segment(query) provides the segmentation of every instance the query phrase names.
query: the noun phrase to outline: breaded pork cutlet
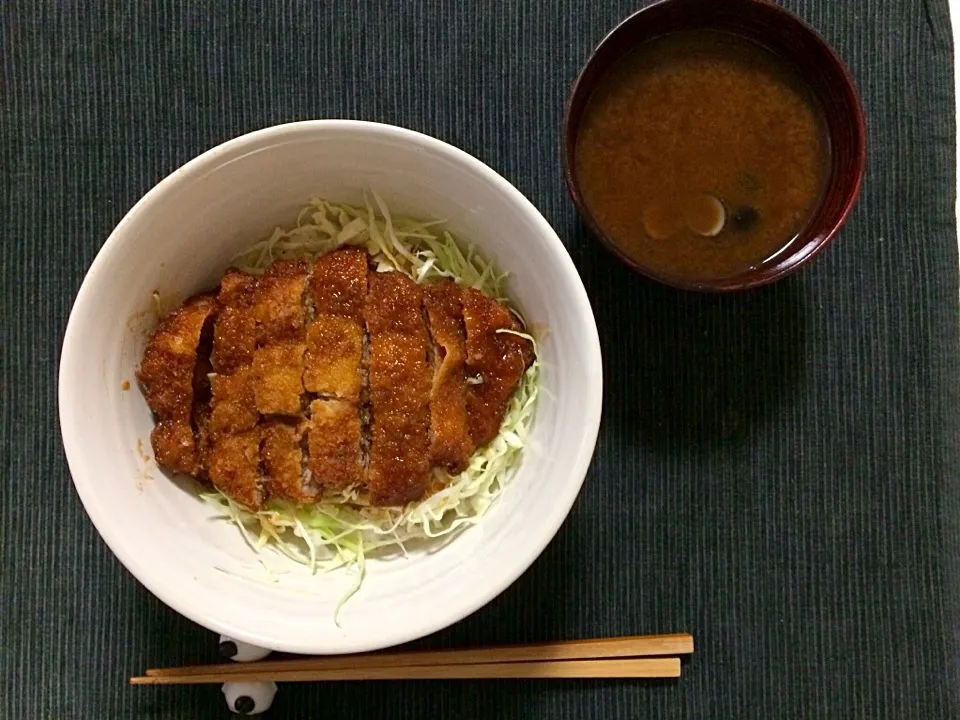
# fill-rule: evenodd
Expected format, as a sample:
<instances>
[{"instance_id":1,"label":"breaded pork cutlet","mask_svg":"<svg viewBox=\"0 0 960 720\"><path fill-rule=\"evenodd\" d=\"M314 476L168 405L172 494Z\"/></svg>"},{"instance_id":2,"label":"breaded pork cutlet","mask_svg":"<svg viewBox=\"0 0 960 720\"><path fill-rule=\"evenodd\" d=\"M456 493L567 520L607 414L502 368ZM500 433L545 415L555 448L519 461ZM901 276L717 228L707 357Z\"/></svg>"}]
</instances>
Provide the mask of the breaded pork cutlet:
<instances>
[{"instance_id":1,"label":"breaded pork cutlet","mask_svg":"<svg viewBox=\"0 0 960 720\"><path fill-rule=\"evenodd\" d=\"M261 429L259 425L251 429L236 433L222 433L210 438L210 446L205 456L207 471L211 480L216 487L231 498L250 509L258 509L266 499L260 468L260 451Z\"/></svg>"},{"instance_id":2,"label":"breaded pork cutlet","mask_svg":"<svg viewBox=\"0 0 960 720\"><path fill-rule=\"evenodd\" d=\"M257 277L230 268L223 276L217 295L217 301L219 308L214 333L213 349L211 361L214 372L229 375L243 367L251 364L256 346L256 319L253 312L254 295Z\"/></svg>"},{"instance_id":3,"label":"breaded pork cutlet","mask_svg":"<svg viewBox=\"0 0 960 720\"><path fill-rule=\"evenodd\" d=\"M252 363L253 390L256 408L263 418L260 425L260 462L266 494L300 504L312 502L317 497L318 487L304 476L305 463L302 439L306 428L305 409L305 393L302 381L304 368L306 317L304 301L308 277L308 265L302 261L281 260L273 263L257 281L253 311L257 324L257 346Z\"/></svg>"},{"instance_id":4,"label":"breaded pork cutlet","mask_svg":"<svg viewBox=\"0 0 960 720\"><path fill-rule=\"evenodd\" d=\"M290 417L301 417L303 412L303 402L304 390L302 381L303 369L304 343L284 343L260 348L254 353L253 376L255 380L254 393L257 410L264 415L280 415Z\"/></svg>"},{"instance_id":5,"label":"breaded pork cutlet","mask_svg":"<svg viewBox=\"0 0 960 720\"><path fill-rule=\"evenodd\" d=\"M461 294L466 335L467 375L480 381L467 387L467 410L470 435L476 447L482 447L495 438L499 431L508 402L533 356L532 344L525 339L501 330L518 331L522 329L516 317L496 300L473 288L464 288Z\"/></svg>"},{"instance_id":6,"label":"breaded pork cutlet","mask_svg":"<svg viewBox=\"0 0 960 720\"><path fill-rule=\"evenodd\" d=\"M371 272L367 252L357 248L342 248L321 256L312 266L296 260L277 260L259 277L236 270L226 272L217 293L195 296L161 322L147 346L138 375L157 423L151 437L159 466L210 480L221 492L254 511L272 497L304 505L318 501L324 490L367 489L372 506L395 506L418 500L443 481L431 481L433 467L455 474L466 469L475 450L495 439L511 397L532 357L532 343L514 334L522 325L503 305L475 289L463 288L448 280L422 286L401 272Z\"/></svg>"},{"instance_id":7,"label":"breaded pork cutlet","mask_svg":"<svg viewBox=\"0 0 960 720\"><path fill-rule=\"evenodd\" d=\"M217 296L219 311L213 335L210 412L203 444L203 461L207 475L214 486L236 501L252 509L258 508L265 498L260 468L260 430L258 426L260 415L255 402L255 385L252 364L257 345L257 326L254 308L256 300L257 277L231 268L223 277Z\"/></svg>"},{"instance_id":8,"label":"breaded pork cutlet","mask_svg":"<svg viewBox=\"0 0 960 720\"><path fill-rule=\"evenodd\" d=\"M368 256L364 250L353 248L342 248L321 256L314 265L308 289L313 305L314 317L307 331L304 383L306 390L317 395L359 402L362 388L363 326L364 305L367 292Z\"/></svg>"},{"instance_id":9,"label":"breaded pork cutlet","mask_svg":"<svg viewBox=\"0 0 960 720\"><path fill-rule=\"evenodd\" d=\"M265 420L261 428L261 460L270 496L281 498L300 504L307 504L315 501L319 492L319 485L304 476L304 462L303 439L307 424L303 421L287 421L275 418Z\"/></svg>"},{"instance_id":10,"label":"breaded pork cutlet","mask_svg":"<svg viewBox=\"0 0 960 720\"><path fill-rule=\"evenodd\" d=\"M303 298L308 277L308 267L304 261L283 259L276 261L270 265L256 283L253 312L257 325L257 338L258 346L267 346L285 343L302 343L305 331L305 316L303 304Z\"/></svg>"},{"instance_id":11,"label":"breaded pork cutlet","mask_svg":"<svg viewBox=\"0 0 960 720\"><path fill-rule=\"evenodd\" d=\"M368 483L372 503L376 505L400 505L422 497L429 479L430 463L429 437L431 372L428 360L429 339L421 308L421 289L413 280L399 272L370 273L368 280L369 289L365 309L369 346L369 385L372 419L371 441L369 454Z\"/></svg>"},{"instance_id":12,"label":"breaded pork cutlet","mask_svg":"<svg viewBox=\"0 0 960 720\"><path fill-rule=\"evenodd\" d=\"M365 481L362 453L362 432L360 415L356 403L347 400L331 399L318 399L311 402L308 435L309 465L313 481L327 489L340 490L350 486L361 485Z\"/></svg>"},{"instance_id":13,"label":"breaded pork cutlet","mask_svg":"<svg viewBox=\"0 0 960 720\"><path fill-rule=\"evenodd\" d=\"M255 404L251 367L247 366L236 370L232 375L216 374L211 375L211 407L209 420L207 424L207 434L212 437L226 433L228 434L242 432L253 428L258 422L260 417Z\"/></svg>"},{"instance_id":14,"label":"breaded pork cutlet","mask_svg":"<svg viewBox=\"0 0 960 720\"><path fill-rule=\"evenodd\" d=\"M255 294L254 313L257 323L258 346L254 353L253 363L254 393L258 411L264 415L281 415L289 417L302 417L304 388L302 382L304 368L303 361L305 350L305 314L303 301L307 280L307 265L301 261L279 260L269 266L257 283Z\"/></svg>"},{"instance_id":15,"label":"breaded pork cutlet","mask_svg":"<svg viewBox=\"0 0 960 720\"><path fill-rule=\"evenodd\" d=\"M465 469L475 448L469 433L466 408L465 337L459 287L449 279L426 287L423 291L423 306L427 313L430 336L433 344L433 374L430 398L430 451L432 463L446 468L452 473L459 473Z\"/></svg>"},{"instance_id":16,"label":"breaded pork cutlet","mask_svg":"<svg viewBox=\"0 0 960 720\"><path fill-rule=\"evenodd\" d=\"M364 358L364 307L367 293L368 257L365 251L355 248L341 248L321 256L314 264L308 290L313 309L313 319L307 331L304 383L306 390L318 397L311 404L308 431L309 466L313 480L324 488L336 490L365 483L365 463L361 416L365 375Z\"/></svg>"},{"instance_id":17,"label":"breaded pork cutlet","mask_svg":"<svg viewBox=\"0 0 960 720\"><path fill-rule=\"evenodd\" d=\"M150 435L157 464L171 471L197 475L202 474L195 422L194 394L195 379L202 336L215 316L217 306L213 294L202 294L189 299L183 306L162 320L147 343L137 376L143 388L148 405L156 416L158 422Z\"/></svg>"}]
</instances>

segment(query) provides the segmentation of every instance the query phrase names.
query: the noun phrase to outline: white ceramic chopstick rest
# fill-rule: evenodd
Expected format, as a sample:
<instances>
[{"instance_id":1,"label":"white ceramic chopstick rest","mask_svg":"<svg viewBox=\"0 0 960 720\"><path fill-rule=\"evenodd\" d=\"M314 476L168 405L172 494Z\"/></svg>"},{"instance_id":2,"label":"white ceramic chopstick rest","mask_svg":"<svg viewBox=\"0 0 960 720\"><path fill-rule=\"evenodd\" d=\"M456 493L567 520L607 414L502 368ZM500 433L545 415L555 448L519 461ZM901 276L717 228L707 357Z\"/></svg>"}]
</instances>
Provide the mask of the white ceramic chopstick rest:
<instances>
[{"instance_id":1,"label":"white ceramic chopstick rest","mask_svg":"<svg viewBox=\"0 0 960 720\"><path fill-rule=\"evenodd\" d=\"M258 683L229 682L222 685L222 690L229 708L234 713L247 716L260 714L266 711L272 704L277 688L276 683ZM242 642L224 635L219 635L219 651L222 657L239 662L251 662L263 659L272 652L268 649Z\"/></svg>"},{"instance_id":2,"label":"white ceramic chopstick rest","mask_svg":"<svg viewBox=\"0 0 960 720\"><path fill-rule=\"evenodd\" d=\"M277 685L273 682L227 682L222 685L222 690L229 708L235 714L246 716L258 715L267 711L271 706L277 691Z\"/></svg>"},{"instance_id":3,"label":"white ceramic chopstick rest","mask_svg":"<svg viewBox=\"0 0 960 720\"><path fill-rule=\"evenodd\" d=\"M270 650L236 640L224 635L219 635L219 651L221 656L225 659L233 660L239 662L250 662L260 660L268 656L271 652Z\"/></svg>"}]
</instances>

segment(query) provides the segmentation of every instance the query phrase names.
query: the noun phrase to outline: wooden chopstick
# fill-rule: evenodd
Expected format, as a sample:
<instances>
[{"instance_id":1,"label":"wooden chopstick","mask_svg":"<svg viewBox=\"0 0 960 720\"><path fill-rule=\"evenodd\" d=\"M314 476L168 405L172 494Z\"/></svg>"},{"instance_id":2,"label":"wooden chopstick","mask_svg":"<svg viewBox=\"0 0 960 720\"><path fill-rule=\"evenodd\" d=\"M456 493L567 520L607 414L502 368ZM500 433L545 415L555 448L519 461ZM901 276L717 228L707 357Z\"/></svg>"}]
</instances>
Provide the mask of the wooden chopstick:
<instances>
[{"instance_id":1,"label":"wooden chopstick","mask_svg":"<svg viewBox=\"0 0 960 720\"><path fill-rule=\"evenodd\" d=\"M220 683L229 681L278 682L426 679L563 678L672 678L680 675L679 657L661 657L693 653L693 638L688 633L586 640L454 650L374 653L300 658L274 661L148 669L144 677L132 677L130 683L138 685Z\"/></svg>"},{"instance_id":2,"label":"wooden chopstick","mask_svg":"<svg viewBox=\"0 0 960 720\"><path fill-rule=\"evenodd\" d=\"M145 674L151 677L181 677L193 675L245 675L297 671L320 671L386 667L394 670L400 667L501 663L686 655L694 651L693 637L688 634L667 634L663 635L638 636L489 647L489 648L373 653L240 663L148 669Z\"/></svg>"},{"instance_id":3,"label":"wooden chopstick","mask_svg":"<svg viewBox=\"0 0 960 720\"><path fill-rule=\"evenodd\" d=\"M508 679L617 678L679 678L681 667L680 659L676 657L543 661L409 666L391 667L375 666L317 670L295 670L281 671L268 669L244 674L228 673L147 676L130 678L133 685L166 685L220 683L241 680L245 682L307 682L330 681Z\"/></svg>"}]
</instances>

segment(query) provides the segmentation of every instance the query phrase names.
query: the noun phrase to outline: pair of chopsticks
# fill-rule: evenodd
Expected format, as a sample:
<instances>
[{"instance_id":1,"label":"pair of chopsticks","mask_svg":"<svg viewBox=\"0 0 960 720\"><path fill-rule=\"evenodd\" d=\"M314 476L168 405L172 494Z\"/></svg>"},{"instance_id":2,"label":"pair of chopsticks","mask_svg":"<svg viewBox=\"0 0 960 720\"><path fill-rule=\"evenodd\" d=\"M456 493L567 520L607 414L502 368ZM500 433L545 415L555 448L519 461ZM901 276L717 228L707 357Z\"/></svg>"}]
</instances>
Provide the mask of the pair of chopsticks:
<instances>
[{"instance_id":1,"label":"pair of chopsticks","mask_svg":"<svg viewBox=\"0 0 960 720\"><path fill-rule=\"evenodd\" d=\"M507 646L476 649L377 653L198 666L149 669L144 676L131 678L130 683L136 685L165 685L240 682L303 682L326 681L496 679L623 678L673 678L681 676L680 656L693 653L693 637L688 634L668 634Z\"/></svg>"}]
</instances>

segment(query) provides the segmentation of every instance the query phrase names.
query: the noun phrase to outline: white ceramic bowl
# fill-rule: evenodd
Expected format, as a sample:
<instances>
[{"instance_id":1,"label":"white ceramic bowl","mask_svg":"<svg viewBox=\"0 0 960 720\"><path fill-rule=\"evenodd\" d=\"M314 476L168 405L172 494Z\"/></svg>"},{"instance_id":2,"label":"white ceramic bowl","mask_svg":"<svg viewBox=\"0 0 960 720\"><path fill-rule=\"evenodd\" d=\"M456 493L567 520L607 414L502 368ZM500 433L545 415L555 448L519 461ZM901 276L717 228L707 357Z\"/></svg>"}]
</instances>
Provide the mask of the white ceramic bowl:
<instances>
[{"instance_id":1,"label":"white ceramic bowl","mask_svg":"<svg viewBox=\"0 0 960 720\"><path fill-rule=\"evenodd\" d=\"M207 628L266 648L308 654L366 651L405 642L446 627L487 603L525 571L556 533L578 494L594 449L600 419L602 387L601 359L594 317L579 276L558 237L533 205L503 178L475 158L434 138L391 126L354 121L326 120L281 125L245 135L202 154L160 182L122 219L95 259L76 298L65 335L59 378L60 423L69 466L82 503L108 546L137 579L169 606ZM261 581L254 558L234 526L213 519L214 513L186 487L168 478L149 460L152 419L133 374L153 322L151 292L180 299L215 285L233 255L283 224L289 224L312 195L355 203L372 186L395 212L423 218L446 218L457 236L470 241L510 273L509 291L531 324L547 331L540 346L541 390L531 438L515 478L480 523L437 550L369 564L361 590L343 608L340 628L334 622L334 605L353 579L341 572L309 577L296 568L273 583Z\"/></svg>"}]
</instances>

